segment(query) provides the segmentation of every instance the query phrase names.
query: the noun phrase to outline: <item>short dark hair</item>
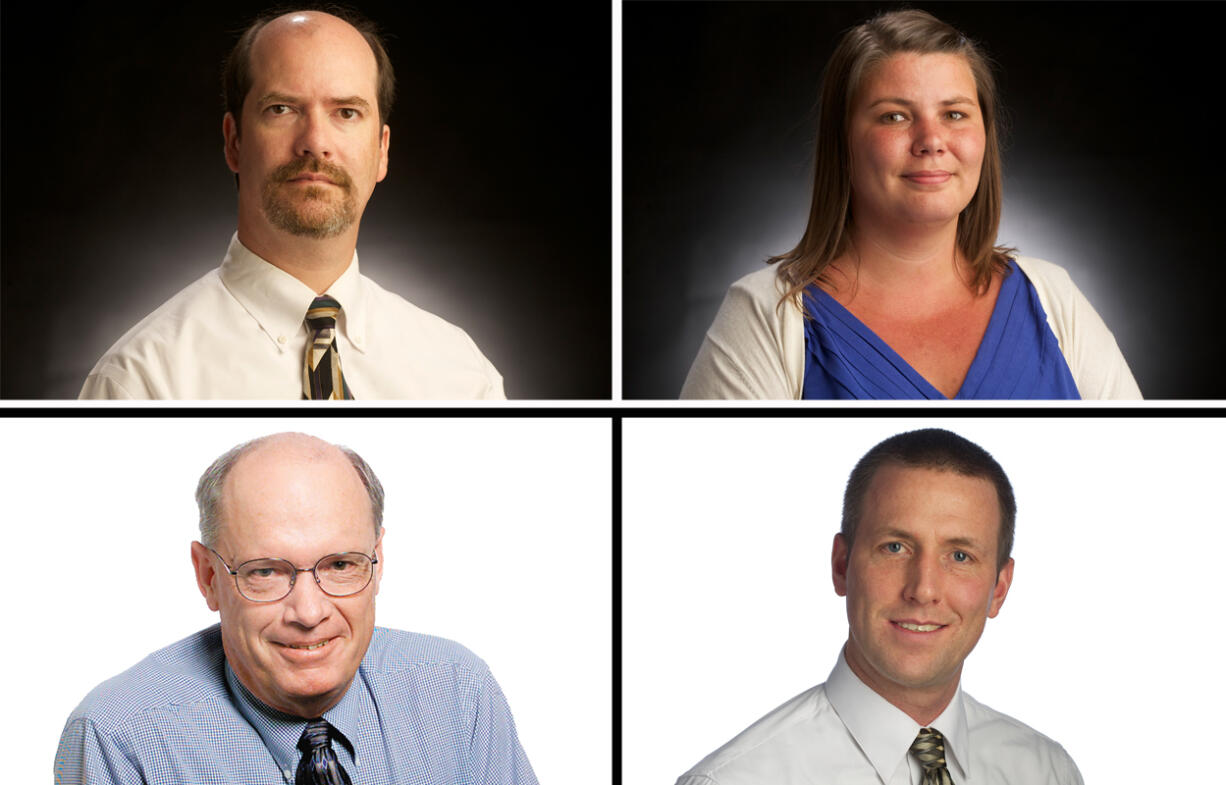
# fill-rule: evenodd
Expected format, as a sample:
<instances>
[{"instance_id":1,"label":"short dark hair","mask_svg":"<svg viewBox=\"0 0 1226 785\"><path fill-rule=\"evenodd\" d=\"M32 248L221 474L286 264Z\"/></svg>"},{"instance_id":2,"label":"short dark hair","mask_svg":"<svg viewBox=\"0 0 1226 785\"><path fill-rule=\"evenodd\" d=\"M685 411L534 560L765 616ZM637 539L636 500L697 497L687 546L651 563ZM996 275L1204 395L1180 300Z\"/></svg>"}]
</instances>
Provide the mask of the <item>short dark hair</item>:
<instances>
[{"instance_id":1,"label":"short dark hair","mask_svg":"<svg viewBox=\"0 0 1226 785\"><path fill-rule=\"evenodd\" d=\"M897 434L877 444L862 457L850 474L844 495L841 531L850 551L862 513L865 497L875 475L883 466L894 464L914 468L926 468L954 472L964 476L989 480L995 486L1000 512L1000 524L998 542L998 571L1010 557L1014 534L1016 503L1012 487L1002 467L985 449L961 436L943 429L931 428Z\"/></svg>"},{"instance_id":2,"label":"short dark hair","mask_svg":"<svg viewBox=\"0 0 1226 785\"><path fill-rule=\"evenodd\" d=\"M354 9L334 3L318 4L307 3L300 5L281 5L261 13L241 33L233 48L223 62L222 83L224 111L232 113L241 136L242 106L253 82L250 67L250 53L255 38L262 28L278 17L297 11L312 11L328 13L350 24L361 33L373 52L377 68L377 102L381 126L387 123L392 110L395 90L395 79L392 65L384 44L384 37L375 23Z\"/></svg>"}]
</instances>

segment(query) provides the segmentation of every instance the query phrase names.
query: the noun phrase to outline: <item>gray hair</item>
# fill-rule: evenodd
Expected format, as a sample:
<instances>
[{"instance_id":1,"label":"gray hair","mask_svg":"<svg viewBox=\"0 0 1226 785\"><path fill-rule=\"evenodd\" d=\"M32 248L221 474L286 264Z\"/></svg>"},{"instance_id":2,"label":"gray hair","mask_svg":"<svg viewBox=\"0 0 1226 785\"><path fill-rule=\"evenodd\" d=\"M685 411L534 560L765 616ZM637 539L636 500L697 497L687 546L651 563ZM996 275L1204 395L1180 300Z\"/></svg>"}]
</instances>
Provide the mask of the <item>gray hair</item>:
<instances>
[{"instance_id":1,"label":"gray hair","mask_svg":"<svg viewBox=\"0 0 1226 785\"><path fill-rule=\"evenodd\" d=\"M274 434L251 440L236 446L215 460L202 475L198 483L195 496L200 512L199 526L202 543L211 548L216 546L221 524L221 512L222 490L226 478L236 462L244 455L267 440L284 434ZM344 453L357 473L369 497L376 538L381 534L385 496L383 487L370 466L358 453L342 445L334 445Z\"/></svg>"}]
</instances>

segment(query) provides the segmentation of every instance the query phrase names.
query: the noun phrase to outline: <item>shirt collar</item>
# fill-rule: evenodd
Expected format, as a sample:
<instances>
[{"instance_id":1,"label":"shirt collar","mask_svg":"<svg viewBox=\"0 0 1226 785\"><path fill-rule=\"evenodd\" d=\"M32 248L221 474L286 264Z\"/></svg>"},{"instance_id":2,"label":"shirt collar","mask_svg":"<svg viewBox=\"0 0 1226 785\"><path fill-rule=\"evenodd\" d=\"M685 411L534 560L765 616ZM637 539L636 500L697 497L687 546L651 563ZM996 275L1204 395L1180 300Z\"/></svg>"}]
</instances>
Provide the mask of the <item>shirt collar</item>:
<instances>
[{"instance_id":1,"label":"shirt collar","mask_svg":"<svg viewBox=\"0 0 1226 785\"><path fill-rule=\"evenodd\" d=\"M253 695L238 679L227 662L225 666L225 677L238 709L258 733L279 767L292 780L301 757L297 746L308 720L287 714L268 706ZM322 715L335 728L333 739L346 747L353 757L355 766L361 765L360 752L356 746L364 694L366 690L359 672L338 704Z\"/></svg>"},{"instance_id":2,"label":"shirt collar","mask_svg":"<svg viewBox=\"0 0 1226 785\"><path fill-rule=\"evenodd\" d=\"M293 338L306 330L304 319L309 306L317 295L312 289L288 273L253 253L240 242L236 232L233 236L220 269L221 281L228 291L257 322L262 330L281 352L294 347ZM356 249L347 270L325 292L336 299L342 307L337 326L356 349L364 352L366 335L364 290L362 286Z\"/></svg>"},{"instance_id":3,"label":"shirt collar","mask_svg":"<svg viewBox=\"0 0 1226 785\"><path fill-rule=\"evenodd\" d=\"M826 694L832 706L883 782L888 782L907 755L922 726L859 679L847 663L843 652L838 660L825 685ZM954 697L939 717L928 726L941 732L946 741L947 761L955 782L963 781L969 764L969 741L960 684Z\"/></svg>"}]
</instances>

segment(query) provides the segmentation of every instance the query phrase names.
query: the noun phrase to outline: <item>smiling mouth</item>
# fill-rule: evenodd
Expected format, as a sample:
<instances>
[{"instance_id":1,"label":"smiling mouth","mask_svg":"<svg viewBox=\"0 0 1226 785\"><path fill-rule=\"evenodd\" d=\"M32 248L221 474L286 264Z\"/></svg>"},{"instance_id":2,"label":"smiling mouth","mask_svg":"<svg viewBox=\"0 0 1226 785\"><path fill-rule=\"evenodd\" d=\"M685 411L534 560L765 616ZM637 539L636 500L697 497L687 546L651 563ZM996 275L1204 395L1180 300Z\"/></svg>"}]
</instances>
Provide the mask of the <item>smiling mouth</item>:
<instances>
[{"instance_id":1,"label":"smiling mouth","mask_svg":"<svg viewBox=\"0 0 1226 785\"><path fill-rule=\"evenodd\" d=\"M283 647L295 650L312 651L320 648L329 643L333 639L327 639L314 644L298 645L281 643L280 645Z\"/></svg>"},{"instance_id":2,"label":"smiling mouth","mask_svg":"<svg viewBox=\"0 0 1226 785\"><path fill-rule=\"evenodd\" d=\"M915 632L931 632L942 628L945 625L929 624L917 624L905 622L892 622L903 629Z\"/></svg>"}]
</instances>

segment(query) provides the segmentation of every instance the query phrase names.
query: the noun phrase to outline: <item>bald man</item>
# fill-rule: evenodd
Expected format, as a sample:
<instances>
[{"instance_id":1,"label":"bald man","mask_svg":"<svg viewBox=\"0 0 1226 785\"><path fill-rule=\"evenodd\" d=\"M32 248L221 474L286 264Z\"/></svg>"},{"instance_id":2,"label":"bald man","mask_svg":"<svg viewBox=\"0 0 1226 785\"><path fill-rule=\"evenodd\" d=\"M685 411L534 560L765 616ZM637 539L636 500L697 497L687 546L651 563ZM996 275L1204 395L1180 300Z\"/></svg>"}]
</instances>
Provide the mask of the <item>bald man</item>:
<instances>
[{"instance_id":1,"label":"bald man","mask_svg":"<svg viewBox=\"0 0 1226 785\"><path fill-rule=\"evenodd\" d=\"M375 600L384 568L382 546L383 489L369 465L356 453L301 434L279 434L241 444L217 459L201 477L196 494L200 512L200 541L192 543L191 556L198 588L221 622L157 652L93 690L68 719L55 760L55 783L216 783L322 785L410 782L537 785L535 775L520 745L507 702L485 663L459 644L429 636L375 627Z\"/></svg>"},{"instance_id":2,"label":"bald man","mask_svg":"<svg viewBox=\"0 0 1226 785\"><path fill-rule=\"evenodd\" d=\"M361 217L375 187L387 174L394 78L390 61L373 24L349 12L302 11L258 17L243 33L224 63L223 85L227 110L222 121L225 162L236 175L239 224L220 267L187 287L127 332L96 364L81 390L81 399L504 399L502 378L464 331L418 308L360 274L356 246Z\"/></svg>"}]
</instances>

